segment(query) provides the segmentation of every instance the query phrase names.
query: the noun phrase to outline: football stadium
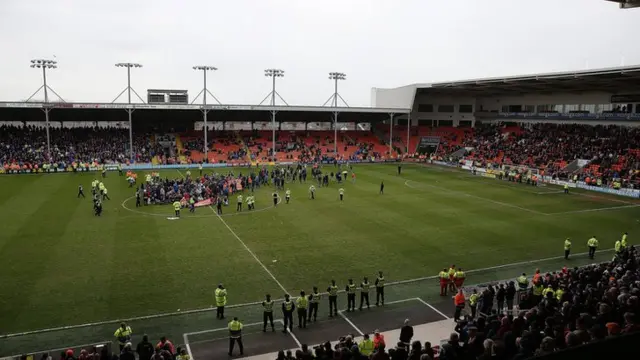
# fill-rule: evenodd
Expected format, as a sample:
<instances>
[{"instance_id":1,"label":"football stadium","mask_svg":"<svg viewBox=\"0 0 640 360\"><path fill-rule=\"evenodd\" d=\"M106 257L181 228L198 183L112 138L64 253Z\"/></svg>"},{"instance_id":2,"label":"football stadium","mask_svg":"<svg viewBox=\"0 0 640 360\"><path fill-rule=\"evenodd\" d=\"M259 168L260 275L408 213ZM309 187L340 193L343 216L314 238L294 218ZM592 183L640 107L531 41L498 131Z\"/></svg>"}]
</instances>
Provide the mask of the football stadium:
<instances>
[{"instance_id":1,"label":"football stadium","mask_svg":"<svg viewBox=\"0 0 640 360\"><path fill-rule=\"evenodd\" d=\"M186 89L148 89L145 98L130 86L131 71L142 65L119 62L130 78L126 88L113 102L66 102L47 81L47 72L58 68L57 60L39 58L29 64L44 75L42 86L26 101L0 101L0 254L0 359L122 360L285 359L462 359L589 358L633 355L640 328L640 254L635 247L640 231L640 65L409 85L393 88L372 88L370 107L349 107L337 90L344 73L330 72L336 90L323 106L288 105L276 90L276 79L285 74L278 68L264 70L274 85L262 104L221 104L207 87L207 73L218 69L210 66L193 67L204 75L204 89L192 99ZM635 1L617 1L624 10L639 6Z\"/></svg>"}]
</instances>

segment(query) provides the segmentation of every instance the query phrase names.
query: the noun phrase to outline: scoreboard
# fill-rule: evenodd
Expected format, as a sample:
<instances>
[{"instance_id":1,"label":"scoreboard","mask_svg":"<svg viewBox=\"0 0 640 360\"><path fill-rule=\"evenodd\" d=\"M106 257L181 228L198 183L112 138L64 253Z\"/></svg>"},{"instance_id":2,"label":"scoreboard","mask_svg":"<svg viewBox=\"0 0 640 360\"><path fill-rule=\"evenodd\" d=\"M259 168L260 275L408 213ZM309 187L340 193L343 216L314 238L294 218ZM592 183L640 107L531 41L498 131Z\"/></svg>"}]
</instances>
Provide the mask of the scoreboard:
<instances>
[{"instance_id":1,"label":"scoreboard","mask_svg":"<svg viewBox=\"0 0 640 360\"><path fill-rule=\"evenodd\" d=\"M147 104L173 104L188 105L188 90L168 90L148 89L147 92Z\"/></svg>"}]
</instances>

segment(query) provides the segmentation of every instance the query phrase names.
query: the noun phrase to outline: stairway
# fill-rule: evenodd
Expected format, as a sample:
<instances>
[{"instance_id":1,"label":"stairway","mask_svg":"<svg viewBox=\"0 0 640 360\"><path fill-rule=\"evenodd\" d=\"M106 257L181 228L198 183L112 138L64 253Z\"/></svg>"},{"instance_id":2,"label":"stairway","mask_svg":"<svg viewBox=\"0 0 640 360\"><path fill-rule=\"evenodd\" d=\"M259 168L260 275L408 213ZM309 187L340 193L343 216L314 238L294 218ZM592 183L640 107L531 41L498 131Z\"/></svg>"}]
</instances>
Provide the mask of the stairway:
<instances>
[{"instance_id":1,"label":"stairway","mask_svg":"<svg viewBox=\"0 0 640 360\"><path fill-rule=\"evenodd\" d=\"M180 135L176 134L175 137L176 149L177 147L178 153L178 158L180 163L188 163L187 158L183 153L184 148Z\"/></svg>"}]
</instances>

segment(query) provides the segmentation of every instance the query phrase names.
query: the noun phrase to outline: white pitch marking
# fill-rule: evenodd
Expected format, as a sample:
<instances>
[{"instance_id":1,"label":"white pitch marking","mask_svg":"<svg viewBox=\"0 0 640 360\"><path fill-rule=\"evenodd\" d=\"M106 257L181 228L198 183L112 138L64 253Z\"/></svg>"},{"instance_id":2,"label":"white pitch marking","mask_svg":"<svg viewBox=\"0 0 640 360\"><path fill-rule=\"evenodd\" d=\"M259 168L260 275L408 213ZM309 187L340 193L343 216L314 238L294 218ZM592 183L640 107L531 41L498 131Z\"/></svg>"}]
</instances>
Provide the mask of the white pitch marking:
<instances>
[{"instance_id":1,"label":"white pitch marking","mask_svg":"<svg viewBox=\"0 0 640 360\"><path fill-rule=\"evenodd\" d=\"M359 333L359 335L363 336L364 334L346 315L344 315L342 311L338 311L338 314L350 325Z\"/></svg>"},{"instance_id":2,"label":"white pitch marking","mask_svg":"<svg viewBox=\"0 0 640 360\"><path fill-rule=\"evenodd\" d=\"M416 300L422 303L440 315L444 317L444 319L450 319L450 317L449 317L439 310L433 306L422 299L418 297Z\"/></svg>"},{"instance_id":3,"label":"white pitch marking","mask_svg":"<svg viewBox=\"0 0 640 360\"><path fill-rule=\"evenodd\" d=\"M632 208L640 207L640 204L632 204L634 205L619 206L600 208L588 209L571 211L552 213L547 214L550 215L556 215L571 214L582 213L595 212L613 210L621 209Z\"/></svg>"}]
</instances>

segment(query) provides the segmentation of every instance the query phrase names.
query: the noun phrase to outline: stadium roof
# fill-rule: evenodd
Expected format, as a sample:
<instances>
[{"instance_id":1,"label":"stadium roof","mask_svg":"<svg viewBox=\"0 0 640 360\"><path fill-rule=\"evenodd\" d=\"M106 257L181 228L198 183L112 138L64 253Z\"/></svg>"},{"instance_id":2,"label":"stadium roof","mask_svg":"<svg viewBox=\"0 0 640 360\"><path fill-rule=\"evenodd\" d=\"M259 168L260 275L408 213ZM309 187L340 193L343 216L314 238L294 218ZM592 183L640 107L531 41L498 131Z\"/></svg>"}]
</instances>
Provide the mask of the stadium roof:
<instances>
[{"instance_id":1,"label":"stadium roof","mask_svg":"<svg viewBox=\"0 0 640 360\"><path fill-rule=\"evenodd\" d=\"M640 65L632 66L565 72L546 73L517 76L489 78L427 84L415 84L418 94L433 94L440 93L444 94L477 95L491 95L553 91L558 92L563 91L567 92L588 91L626 91L640 89Z\"/></svg>"}]
</instances>

